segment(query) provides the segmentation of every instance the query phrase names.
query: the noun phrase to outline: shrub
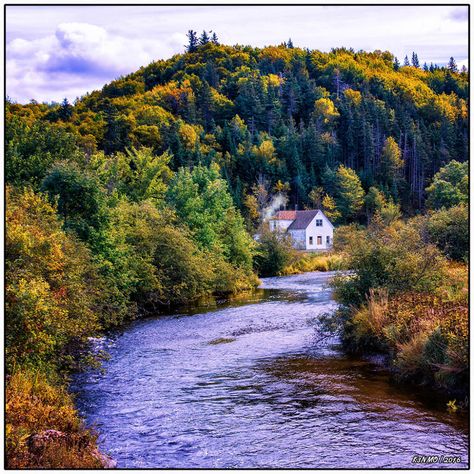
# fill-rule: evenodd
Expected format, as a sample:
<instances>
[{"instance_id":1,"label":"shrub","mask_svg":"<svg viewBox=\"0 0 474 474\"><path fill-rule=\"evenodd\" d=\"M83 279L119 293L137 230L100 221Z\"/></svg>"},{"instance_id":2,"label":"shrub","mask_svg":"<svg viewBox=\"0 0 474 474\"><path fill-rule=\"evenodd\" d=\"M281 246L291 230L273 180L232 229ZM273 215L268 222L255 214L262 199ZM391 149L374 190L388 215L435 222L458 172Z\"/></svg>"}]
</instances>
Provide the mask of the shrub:
<instances>
[{"instance_id":1,"label":"shrub","mask_svg":"<svg viewBox=\"0 0 474 474\"><path fill-rule=\"evenodd\" d=\"M264 231L260 238L256 256L255 257L255 266L257 271L260 276L272 276L279 275L284 271L285 267L291 263L295 258L296 253L292 246L291 237L287 234L274 232Z\"/></svg>"},{"instance_id":2,"label":"shrub","mask_svg":"<svg viewBox=\"0 0 474 474\"><path fill-rule=\"evenodd\" d=\"M429 213L427 221L427 229L431 239L443 252L449 258L460 261L468 262L469 252L469 222L468 209L466 205L462 204L448 209L443 209Z\"/></svg>"},{"instance_id":3,"label":"shrub","mask_svg":"<svg viewBox=\"0 0 474 474\"><path fill-rule=\"evenodd\" d=\"M387 288L389 294L407 291L430 291L437 287L442 278L442 266L443 261L440 253L435 246L425 242L416 222L404 223L399 221L389 226L384 226L375 216L366 233L359 233L356 239L352 240L346 248L349 253L348 266L354 273L349 276L341 276L334 279L335 294L337 299L344 304L359 306L364 303L372 288Z\"/></svg>"}]
</instances>

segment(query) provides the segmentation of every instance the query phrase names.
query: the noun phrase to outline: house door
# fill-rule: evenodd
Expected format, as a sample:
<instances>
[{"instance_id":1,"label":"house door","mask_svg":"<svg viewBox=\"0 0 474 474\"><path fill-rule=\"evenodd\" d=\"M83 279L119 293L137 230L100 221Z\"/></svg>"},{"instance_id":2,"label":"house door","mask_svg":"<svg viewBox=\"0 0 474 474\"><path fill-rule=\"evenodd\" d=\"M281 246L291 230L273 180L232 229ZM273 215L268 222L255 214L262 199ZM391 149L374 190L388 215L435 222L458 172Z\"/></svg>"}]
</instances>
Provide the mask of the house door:
<instances>
[{"instance_id":1,"label":"house door","mask_svg":"<svg viewBox=\"0 0 474 474\"><path fill-rule=\"evenodd\" d=\"M322 245L322 236L317 236L317 245Z\"/></svg>"}]
</instances>

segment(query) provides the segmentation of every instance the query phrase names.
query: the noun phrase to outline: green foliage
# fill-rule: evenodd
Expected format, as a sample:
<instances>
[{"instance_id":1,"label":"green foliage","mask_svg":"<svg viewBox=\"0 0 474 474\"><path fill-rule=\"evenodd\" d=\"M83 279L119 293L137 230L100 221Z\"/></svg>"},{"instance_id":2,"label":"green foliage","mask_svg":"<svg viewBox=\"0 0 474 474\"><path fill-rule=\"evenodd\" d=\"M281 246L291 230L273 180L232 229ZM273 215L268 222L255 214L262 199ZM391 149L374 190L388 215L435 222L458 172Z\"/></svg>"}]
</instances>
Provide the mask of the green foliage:
<instances>
[{"instance_id":1,"label":"green foliage","mask_svg":"<svg viewBox=\"0 0 474 474\"><path fill-rule=\"evenodd\" d=\"M213 293L213 281L214 277L212 262L206 253L195 245L189 232L184 228L173 226L163 226L154 237L156 248L154 256L154 264L163 289L162 303L168 304L184 303L192 301L199 297Z\"/></svg>"},{"instance_id":2,"label":"green foliage","mask_svg":"<svg viewBox=\"0 0 474 474\"><path fill-rule=\"evenodd\" d=\"M150 148L145 148L138 149L132 148L124 153L120 152L110 157L105 155L101 152L92 156L89 167L94 170L94 174L99 177L102 184L109 193L116 191L127 196L131 201L138 202L145 200L153 201L157 206L162 202L167 190L167 184L172 177L172 173L169 167L171 156L166 152L159 156L155 155Z\"/></svg>"},{"instance_id":3,"label":"green foliage","mask_svg":"<svg viewBox=\"0 0 474 474\"><path fill-rule=\"evenodd\" d=\"M8 230L6 237L6 277L7 281L5 299L6 349L6 361L9 368L16 363L40 365L50 363L56 363L66 356L66 348L74 343L79 343L98 328L99 295L101 283L89 252L85 245L64 231L55 209L43 197L28 190L20 193L7 188L7 211L6 215Z\"/></svg>"},{"instance_id":4,"label":"green foliage","mask_svg":"<svg viewBox=\"0 0 474 474\"><path fill-rule=\"evenodd\" d=\"M389 226L385 226L380 219L374 219L365 234L359 234L357 239L351 240L346 250L349 254L348 266L354 272L350 275L338 277L335 282L336 290L336 297L343 303L349 305L359 305L364 302L371 289L378 288L386 288L390 295L405 291L430 291L437 287L442 278L442 257L434 245L425 242L419 224L416 220L406 223L399 221L395 222Z\"/></svg>"},{"instance_id":5,"label":"green foliage","mask_svg":"<svg viewBox=\"0 0 474 474\"><path fill-rule=\"evenodd\" d=\"M443 252L448 258L460 261L463 261L467 263L469 255L469 218L468 207L462 203L449 209L443 209L431 212L428 216L427 223L427 229L432 240Z\"/></svg>"},{"instance_id":6,"label":"green foliage","mask_svg":"<svg viewBox=\"0 0 474 474\"><path fill-rule=\"evenodd\" d=\"M74 158L78 156L78 150L74 136L60 128L51 125L47 122L37 121L30 126L25 119L15 116L8 116L5 131L5 179L8 184L21 185L29 184L38 186L52 164L56 161Z\"/></svg>"},{"instance_id":7,"label":"green foliage","mask_svg":"<svg viewBox=\"0 0 474 474\"><path fill-rule=\"evenodd\" d=\"M280 233L276 232L264 231L259 239L257 251L255 258L255 266L257 271L260 276L273 276L282 274L285 268L294 260L295 252L292 246L291 237L287 234Z\"/></svg>"},{"instance_id":8,"label":"green foliage","mask_svg":"<svg viewBox=\"0 0 474 474\"><path fill-rule=\"evenodd\" d=\"M364 193L360 180L355 171L342 165L340 165L337 171L336 180L336 198L337 208L345 220L356 218L363 205Z\"/></svg>"},{"instance_id":9,"label":"green foliage","mask_svg":"<svg viewBox=\"0 0 474 474\"><path fill-rule=\"evenodd\" d=\"M469 196L469 186L468 181L469 179L468 162L460 163L454 159L436 173L431 184L426 190L428 195L427 204L431 209L439 209L443 207L451 207L462 203L467 204Z\"/></svg>"},{"instance_id":10,"label":"green foliage","mask_svg":"<svg viewBox=\"0 0 474 474\"><path fill-rule=\"evenodd\" d=\"M81 239L89 243L96 248L100 245L101 231L106 222L105 196L96 178L80 169L75 163L63 162L55 165L43 181L41 189L48 194L52 202L57 201L57 210L64 220L65 228L73 230Z\"/></svg>"},{"instance_id":11,"label":"green foliage","mask_svg":"<svg viewBox=\"0 0 474 474\"><path fill-rule=\"evenodd\" d=\"M251 269L253 242L245 229L243 219L235 208L226 183L220 176L219 168L216 164L209 167L198 165L192 171L185 168L180 169L171 182L168 192L168 200L172 205L180 219L190 228L199 246L204 250L223 255L226 260L236 266L240 266Z\"/></svg>"}]
</instances>

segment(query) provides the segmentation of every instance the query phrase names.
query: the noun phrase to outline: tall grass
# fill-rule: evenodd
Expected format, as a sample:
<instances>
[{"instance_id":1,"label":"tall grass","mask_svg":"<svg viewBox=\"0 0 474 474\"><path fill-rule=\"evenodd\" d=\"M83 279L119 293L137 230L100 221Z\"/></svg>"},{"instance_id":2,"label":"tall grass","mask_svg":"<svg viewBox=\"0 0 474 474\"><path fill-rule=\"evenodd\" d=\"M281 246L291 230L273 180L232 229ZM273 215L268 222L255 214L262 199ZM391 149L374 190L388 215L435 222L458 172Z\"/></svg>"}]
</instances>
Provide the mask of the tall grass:
<instances>
[{"instance_id":1,"label":"tall grass","mask_svg":"<svg viewBox=\"0 0 474 474\"><path fill-rule=\"evenodd\" d=\"M353 309L350 319L346 323L344 338L349 349L355 352L364 352L374 350L388 353L399 378L438 387L450 392L465 393L467 388L469 360L468 353L468 332L467 267L451 264L446 267L445 285L439 287L435 293L403 292L389 297L387 289L371 289L366 303L357 309Z\"/></svg>"},{"instance_id":2,"label":"tall grass","mask_svg":"<svg viewBox=\"0 0 474 474\"><path fill-rule=\"evenodd\" d=\"M315 271L323 271L343 270L347 268L347 264L343 255L341 254L330 253L326 254L306 253L297 254L289 265L285 266L280 275L289 275Z\"/></svg>"},{"instance_id":3,"label":"tall grass","mask_svg":"<svg viewBox=\"0 0 474 474\"><path fill-rule=\"evenodd\" d=\"M12 375L8 377L6 388L6 453L7 467L11 469L40 468L88 468L95 469L103 467L96 454L95 435L84 427L71 398L65 387L49 379L42 371L16 368ZM44 443L44 445L33 447L31 441L33 435L42 433L47 430L57 430L61 436Z\"/></svg>"}]
</instances>

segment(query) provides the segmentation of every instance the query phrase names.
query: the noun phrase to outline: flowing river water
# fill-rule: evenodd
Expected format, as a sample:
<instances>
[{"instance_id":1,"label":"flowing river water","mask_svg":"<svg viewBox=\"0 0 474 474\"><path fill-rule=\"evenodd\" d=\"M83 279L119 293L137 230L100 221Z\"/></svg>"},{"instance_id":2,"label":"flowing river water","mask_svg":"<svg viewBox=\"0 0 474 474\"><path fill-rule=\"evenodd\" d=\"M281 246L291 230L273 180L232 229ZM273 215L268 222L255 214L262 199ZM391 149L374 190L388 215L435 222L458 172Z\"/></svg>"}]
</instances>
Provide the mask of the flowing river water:
<instances>
[{"instance_id":1,"label":"flowing river water","mask_svg":"<svg viewBox=\"0 0 474 474\"><path fill-rule=\"evenodd\" d=\"M101 341L111 357L104 365L105 372L91 371L77 376L73 384L79 409L89 425L94 426L99 434L99 447L112 456L121 468L414 468L466 467L468 463L468 421L458 414L449 414L445 407L411 388L402 388L393 384L386 370L374 362L346 357L335 339L322 339L317 323L319 315L336 309L327 284L332 272L263 279L262 288L250 296L220 306L208 308L197 307L189 311L137 321ZM430 464L412 464L414 455L435 456ZM454 456L455 464L442 463L442 456Z\"/></svg>"}]
</instances>

